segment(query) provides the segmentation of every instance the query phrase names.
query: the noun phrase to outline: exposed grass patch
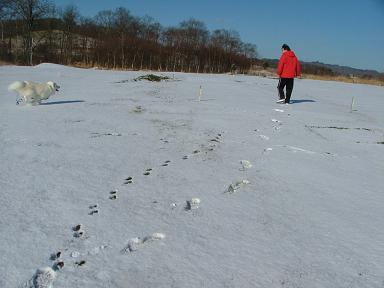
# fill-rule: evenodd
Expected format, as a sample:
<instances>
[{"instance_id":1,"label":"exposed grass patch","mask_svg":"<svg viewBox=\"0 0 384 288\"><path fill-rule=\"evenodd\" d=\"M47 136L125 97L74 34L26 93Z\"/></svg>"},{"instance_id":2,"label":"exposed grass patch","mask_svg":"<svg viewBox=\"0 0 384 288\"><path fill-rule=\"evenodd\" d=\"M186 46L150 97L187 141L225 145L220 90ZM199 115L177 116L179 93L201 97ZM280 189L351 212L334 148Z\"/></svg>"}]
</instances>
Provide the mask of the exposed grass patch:
<instances>
[{"instance_id":1,"label":"exposed grass patch","mask_svg":"<svg viewBox=\"0 0 384 288\"><path fill-rule=\"evenodd\" d=\"M143 75L138 77L132 80L137 81L145 80L153 82L159 82L164 80L168 80L172 79L166 76L160 76L152 74L146 74L148 75Z\"/></svg>"}]
</instances>

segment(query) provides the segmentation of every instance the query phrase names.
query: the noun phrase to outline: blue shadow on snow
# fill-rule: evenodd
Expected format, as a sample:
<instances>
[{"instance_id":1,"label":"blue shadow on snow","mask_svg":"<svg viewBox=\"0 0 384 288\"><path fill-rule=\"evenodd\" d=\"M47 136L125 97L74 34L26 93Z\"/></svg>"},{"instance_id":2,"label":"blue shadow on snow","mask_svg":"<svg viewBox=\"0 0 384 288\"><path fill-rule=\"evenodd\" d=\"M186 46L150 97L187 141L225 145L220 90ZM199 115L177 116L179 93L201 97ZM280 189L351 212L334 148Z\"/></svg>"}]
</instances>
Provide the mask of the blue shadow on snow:
<instances>
[{"instance_id":1,"label":"blue shadow on snow","mask_svg":"<svg viewBox=\"0 0 384 288\"><path fill-rule=\"evenodd\" d=\"M62 104L66 104L79 103L86 102L83 100L73 100L71 101L58 101L52 102L42 103L39 105L51 105Z\"/></svg>"},{"instance_id":2,"label":"blue shadow on snow","mask_svg":"<svg viewBox=\"0 0 384 288\"><path fill-rule=\"evenodd\" d=\"M317 102L313 100L290 100L290 104L300 103L311 102Z\"/></svg>"}]
</instances>

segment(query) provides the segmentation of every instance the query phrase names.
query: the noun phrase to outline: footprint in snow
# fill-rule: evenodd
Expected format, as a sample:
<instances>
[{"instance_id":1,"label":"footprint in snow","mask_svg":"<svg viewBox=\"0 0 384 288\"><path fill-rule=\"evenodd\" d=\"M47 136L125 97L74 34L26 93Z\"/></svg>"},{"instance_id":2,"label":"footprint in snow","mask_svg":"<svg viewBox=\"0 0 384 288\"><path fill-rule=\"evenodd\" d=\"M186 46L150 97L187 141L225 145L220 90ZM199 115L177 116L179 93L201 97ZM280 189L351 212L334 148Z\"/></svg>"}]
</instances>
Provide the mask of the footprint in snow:
<instances>
[{"instance_id":1,"label":"footprint in snow","mask_svg":"<svg viewBox=\"0 0 384 288\"><path fill-rule=\"evenodd\" d=\"M53 266L53 270L56 271L61 270L64 266L64 261L61 260L62 253L63 252L59 251L58 252L51 254L50 260L55 261L54 265Z\"/></svg>"},{"instance_id":2,"label":"footprint in snow","mask_svg":"<svg viewBox=\"0 0 384 288\"><path fill-rule=\"evenodd\" d=\"M91 205L89 206L90 212L87 214L91 215L98 214L99 212L98 208L98 204L93 204L95 205Z\"/></svg>"},{"instance_id":3,"label":"footprint in snow","mask_svg":"<svg viewBox=\"0 0 384 288\"><path fill-rule=\"evenodd\" d=\"M113 190L109 192L110 196L109 197L110 200L116 200L118 198L117 193L118 191L117 190Z\"/></svg>"},{"instance_id":4,"label":"footprint in snow","mask_svg":"<svg viewBox=\"0 0 384 288\"><path fill-rule=\"evenodd\" d=\"M63 252L59 251L58 252L51 254L50 260L54 261L60 258L62 253Z\"/></svg>"},{"instance_id":5,"label":"footprint in snow","mask_svg":"<svg viewBox=\"0 0 384 288\"><path fill-rule=\"evenodd\" d=\"M130 176L125 179L123 180L125 180L124 184L126 185L127 184L132 184L133 182L133 177Z\"/></svg>"},{"instance_id":6,"label":"footprint in snow","mask_svg":"<svg viewBox=\"0 0 384 288\"><path fill-rule=\"evenodd\" d=\"M193 198L191 199L186 201L186 203L185 210L188 211L198 209L200 205L201 201L199 198Z\"/></svg>"},{"instance_id":7,"label":"footprint in snow","mask_svg":"<svg viewBox=\"0 0 384 288\"><path fill-rule=\"evenodd\" d=\"M52 286L56 277L56 273L53 269L49 267L44 267L46 268L41 268L37 270L34 276L22 286L20 287L25 288L52 288Z\"/></svg>"},{"instance_id":8,"label":"footprint in snow","mask_svg":"<svg viewBox=\"0 0 384 288\"><path fill-rule=\"evenodd\" d=\"M85 260L82 260L75 262L75 265L80 266L82 266L86 264L86 261Z\"/></svg>"},{"instance_id":9,"label":"footprint in snow","mask_svg":"<svg viewBox=\"0 0 384 288\"><path fill-rule=\"evenodd\" d=\"M83 228L83 225L82 224L78 224L72 228L73 233L74 231L73 236L76 238L83 238L85 236L85 232Z\"/></svg>"},{"instance_id":10,"label":"footprint in snow","mask_svg":"<svg viewBox=\"0 0 384 288\"><path fill-rule=\"evenodd\" d=\"M168 166L171 161L169 160L167 160L161 165L165 167Z\"/></svg>"},{"instance_id":11,"label":"footprint in snow","mask_svg":"<svg viewBox=\"0 0 384 288\"><path fill-rule=\"evenodd\" d=\"M142 174L146 176L147 176L151 174L152 168L150 168L146 169L146 171Z\"/></svg>"},{"instance_id":12,"label":"footprint in snow","mask_svg":"<svg viewBox=\"0 0 384 288\"><path fill-rule=\"evenodd\" d=\"M153 233L152 235L146 236L143 238L137 237L131 238L126 246L122 251L122 253L134 252L135 251L145 244L147 244L156 241L161 240L165 238L165 234L161 233Z\"/></svg>"}]
</instances>

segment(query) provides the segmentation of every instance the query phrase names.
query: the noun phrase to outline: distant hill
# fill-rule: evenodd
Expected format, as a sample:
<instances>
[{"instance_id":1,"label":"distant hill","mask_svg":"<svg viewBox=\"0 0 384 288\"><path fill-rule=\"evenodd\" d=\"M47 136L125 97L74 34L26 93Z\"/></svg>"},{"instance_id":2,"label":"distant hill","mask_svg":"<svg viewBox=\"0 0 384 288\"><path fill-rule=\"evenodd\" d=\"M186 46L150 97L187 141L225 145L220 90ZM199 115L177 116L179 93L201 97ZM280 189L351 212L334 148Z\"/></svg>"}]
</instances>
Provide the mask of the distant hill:
<instances>
[{"instance_id":1,"label":"distant hill","mask_svg":"<svg viewBox=\"0 0 384 288\"><path fill-rule=\"evenodd\" d=\"M348 66L344 66L329 64L327 64L316 61L317 62L306 62L304 63L314 65L316 66L328 68L337 73L343 75L352 75L350 74L357 76L369 75L375 77L380 76L384 76L384 73L381 73L375 70L371 70L354 68Z\"/></svg>"},{"instance_id":2,"label":"distant hill","mask_svg":"<svg viewBox=\"0 0 384 288\"><path fill-rule=\"evenodd\" d=\"M300 61L303 67L303 72L307 72L312 73L316 71L320 73L313 73L316 74L327 74L347 76L353 75L356 76L364 76L369 77L380 78L384 77L384 73L381 73L375 70L370 70L353 68L348 66L344 66L329 64L322 63L317 61L311 62ZM271 67L277 67L278 59L261 59L262 62L267 63Z\"/></svg>"}]
</instances>

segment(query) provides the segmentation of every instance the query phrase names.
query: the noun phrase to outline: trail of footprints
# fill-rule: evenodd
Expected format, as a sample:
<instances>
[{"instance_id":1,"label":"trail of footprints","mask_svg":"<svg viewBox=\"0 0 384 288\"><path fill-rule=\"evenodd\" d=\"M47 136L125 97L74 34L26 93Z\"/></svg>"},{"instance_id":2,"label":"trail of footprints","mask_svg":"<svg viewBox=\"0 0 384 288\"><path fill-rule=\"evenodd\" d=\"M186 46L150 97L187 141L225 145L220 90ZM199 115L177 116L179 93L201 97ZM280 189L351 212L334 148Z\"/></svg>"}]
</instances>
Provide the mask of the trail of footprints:
<instances>
[{"instance_id":1,"label":"trail of footprints","mask_svg":"<svg viewBox=\"0 0 384 288\"><path fill-rule=\"evenodd\" d=\"M34 276L21 287L28 288L51 288L58 272L64 268L65 264L62 251L57 251L50 256L50 260L53 261L52 267L48 267L37 270ZM165 234L157 232L143 237L134 237L129 240L125 247L121 250L122 254L132 253L152 243L165 239ZM189 154L183 156L181 160L187 160L202 153L208 153L215 150L218 145L223 142L223 133L218 133L215 137L211 138L206 145L201 145L200 149L196 149ZM73 239L78 239L81 241L88 238L82 224L77 224L72 227ZM72 251L69 255L69 259L77 259L71 264L77 267L81 267L87 264L86 260L82 258L83 254L77 251ZM234 193L241 188L250 183L247 179L242 180L230 184L224 193ZM185 202L184 211L190 211L198 209L201 203L200 198L193 198ZM89 206L88 215L93 216L99 214L99 204L93 204ZM109 192L108 199L113 201L118 199L118 190L114 189ZM243 167L242 171L253 167L248 160L241 160L240 163ZM129 185L134 184L134 176L129 176L124 179L123 185ZM106 244L101 246L94 248L92 254L97 254L106 248ZM151 167L142 172L143 176L150 176L153 171ZM161 163L161 167L167 167L172 163L169 159ZM272 118L272 122L281 125L281 121ZM269 140L269 136L259 135L263 140ZM171 208L173 209L179 206L175 203L171 203ZM282 110L274 109L279 112L285 112ZM105 135L95 135L96 137ZM68 253L69 248L65 249ZM272 148L266 148L268 149L272 150Z\"/></svg>"},{"instance_id":2,"label":"trail of footprints","mask_svg":"<svg viewBox=\"0 0 384 288\"><path fill-rule=\"evenodd\" d=\"M23 287L28 288L51 288L56 277L57 272L63 269L66 264L62 258L63 252L61 251L57 251L51 255L50 259L53 263L52 267L48 267L37 270L35 274ZM143 237L134 237L128 240L128 244L120 251L124 254L134 252L151 243L165 239L165 234L157 232ZM204 152L207 153L214 151L218 144L222 143L222 133L218 133L215 137L210 139L207 145L202 145L201 149L196 149L189 154L182 157L182 160L187 160ZM74 239L84 240L88 237L82 224L76 224L72 229ZM227 193L234 193L241 188L250 183L248 180L244 179L230 184L224 192ZM82 254L77 251L72 251L70 254L70 259L78 259L72 263L75 267L81 267L87 264L86 260L81 258ZM201 201L199 198L193 198L186 201L184 208L185 211L191 211L199 208ZM88 207L89 209L88 214L91 216L99 214L99 204L93 204ZM116 189L110 191L108 196L109 200L113 201L118 199L118 190ZM247 160L241 160L240 163L243 171L252 167L251 163ZM134 183L134 176L129 176L124 179L123 185L129 185ZM143 176L150 176L153 171L152 167L143 171ZM101 245L100 247L96 247L93 253L96 254L107 247L106 245ZM170 166L171 160L166 160L160 165L164 167ZM278 125L281 125L281 121L274 119L270 120ZM260 135L258 136L265 140L269 140L269 137L264 135ZM172 210L178 206L175 202L171 204ZM265 151L270 151L273 149L268 147ZM284 112L282 109L277 112ZM68 248L64 250L70 250Z\"/></svg>"},{"instance_id":3,"label":"trail of footprints","mask_svg":"<svg viewBox=\"0 0 384 288\"><path fill-rule=\"evenodd\" d=\"M62 251L57 251L51 255L50 259L53 263L52 267L48 267L37 270L34 276L21 287L24 288L51 288L58 272L64 268L65 264ZM121 251L122 254L132 253L152 243L165 239L166 235L157 231L156 233L142 237L132 237ZM212 151L221 143L223 143L223 133L218 133L215 137L210 139L206 145L201 145L200 149L196 149L189 154L183 156L181 159L186 160L203 153L208 153ZM247 179L241 179L243 180L232 182L224 192L225 193L233 194L250 183ZM76 224L72 229L74 239L81 241L88 238L82 224ZM81 267L87 264L86 260L81 256L85 255L77 251L72 251L69 255L71 259L76 259L72 264L76 267ZM200 198L193 198L185 202L184 211L192 211L198 209L201 203ZM91 216L99 214L99 204L91 204L88 213ZM248 160L240 160L241 167L240 171L244 171L249 169L253 166ZM96 255L107 247L105 244L88 251L88 254ZM109 200L113 201L118 199L118 190L116 189L110 191L108 196ZM271 121L275 124L271 127L275 130L281 129L282 121L272 118ZM124 179L123 185L129 185L134 184L134 176L129 176ZM151 167L142 172L145 177L150 176L153 171ZM171 160L165 160L160 167L166 167L171 164ZM268 141L270 137L260 134L257 136L266 141ZM105 136L121 136L113 134L104 134L100 135L94 135L94 137ZM262 152L266 153L272 151L272 148L267 148ZM275 112L284 113L283 109L274 109ZM175 209L178 205L172 202L171 209ZM69 248L63 250L68 252ZM260 132L257 128L255 131Z\"/></svg>"},{"instance_id":4,"label":"trail of footprints","mask_svg":"<svg viewBox=\"0 0 384 288\"><path fill-rule=\"evenodd\" d=\"M83 256L86 255L97 255L100 251L105 249L108 245L102 245L84 253L79 252L70 247L65 248L50 255L49 259L53 262L52 266L38 269L31 279L20 286L23 288L52 288L53 284L58 272L62 270L65 266L65 262L70 261L74 267L80 267L84 266L88 263ZM163 233L158 232L142 237L134 237L129 240L125 247L121 250L122 254L130 253L138 250L152 243L163 240L167 236ZM223 142L223 133L218 133L215 137L210 139L207 145L201 145L201 149L196 149L189 154L182 157L182 160L186 160L203 153L208 153L214 150L219 144ZM77 224L72 227L72 239L70 243L74 241L82 241L89 238L82 224ZM199 209L201 201L199 198L193 198L185 202L184 211L191 211ZM226 192L233 193L240 188L249 183L247 179L230 185ZM88 215L92 216L99 215L99 204L92 204L88 206ZM109 192L108 197L109 201L114 201L118 199L118 190L114 189ZM123 185L129 185L134 184L134 176L129 176L124 179ZM143 171L143 176L150 176L153 171L152 167ZM160 167L166 167L171 164L171 160L165 160ZM173 209L179 206L175 203L171 203L171 208ZM67 254L64 261L63 253Z\"/></svg>"},{"instance_id":5,"label":"trail of footprints","mask_svg":"<svg viewBox=\"0 0 384 288\"><path fill-rule=\"evenodd\" d=\"M218 133L215 137L210 139L208 142L208 144L205 144L201 145L201 149L197 149L193 151L189 154L182 157L182 160L186 160L191 158L192 157L200 154L203 153L207 154L208 153L214 151L218 144L222 143L223 141L222 136L223 138L223 133Z\"/></svg>"}]
</instances>

